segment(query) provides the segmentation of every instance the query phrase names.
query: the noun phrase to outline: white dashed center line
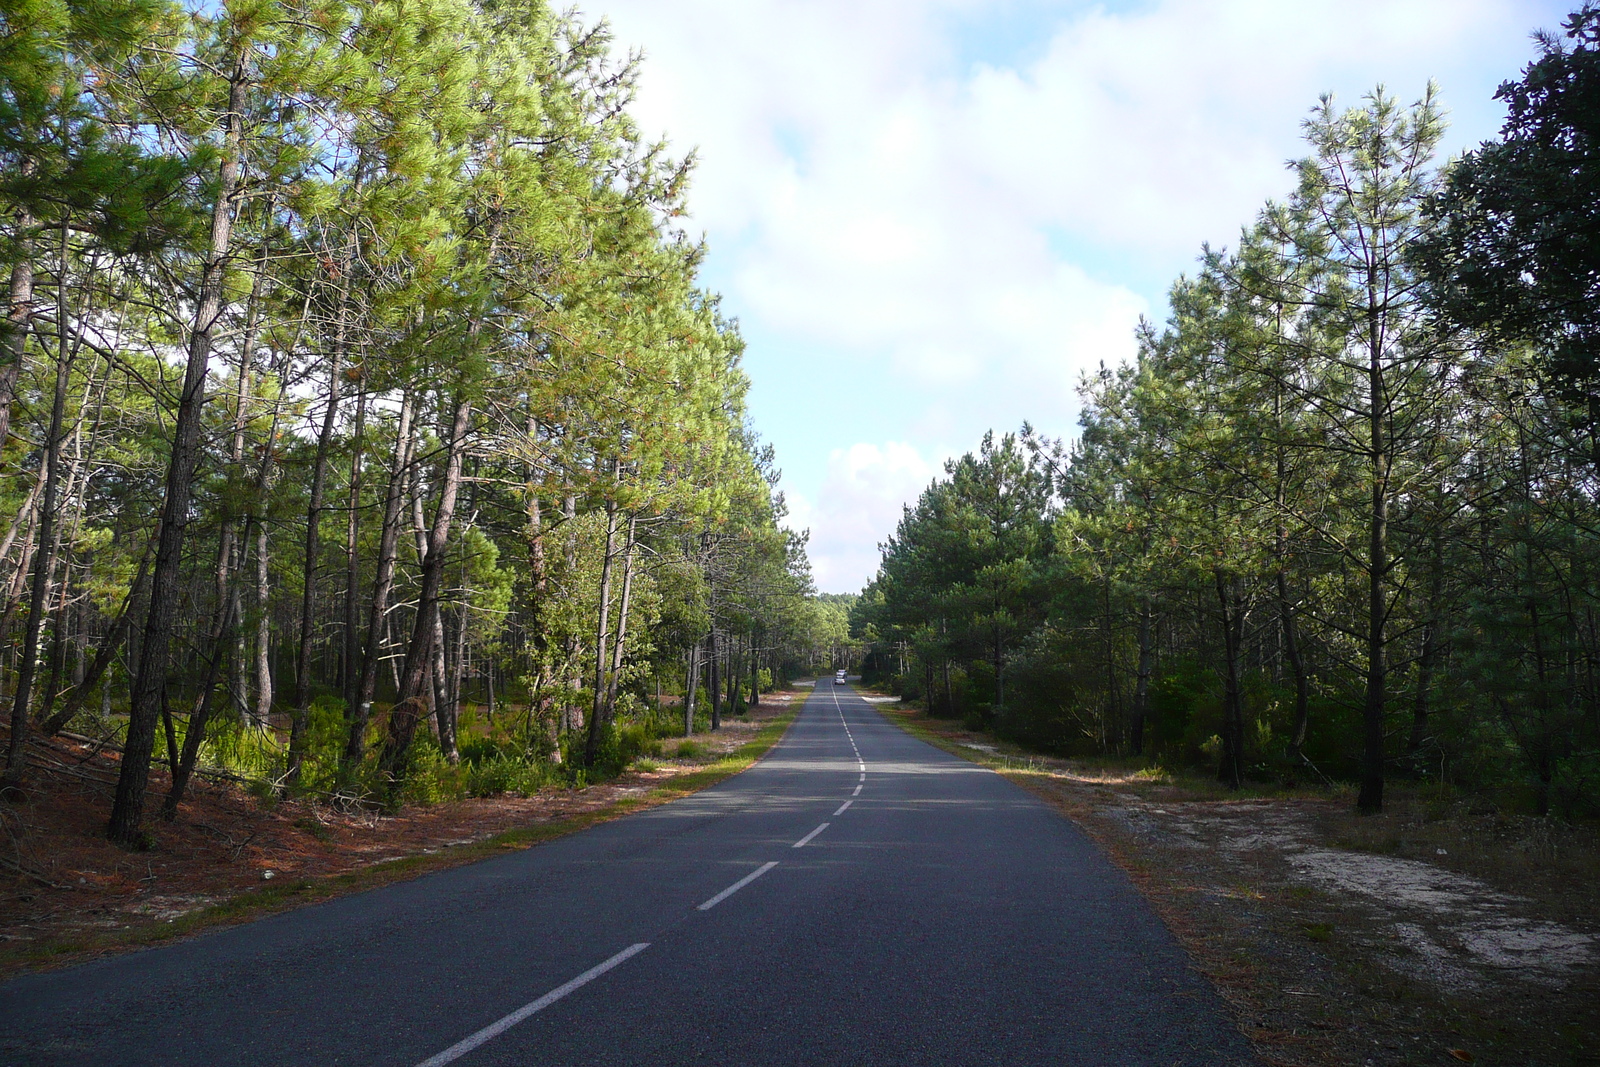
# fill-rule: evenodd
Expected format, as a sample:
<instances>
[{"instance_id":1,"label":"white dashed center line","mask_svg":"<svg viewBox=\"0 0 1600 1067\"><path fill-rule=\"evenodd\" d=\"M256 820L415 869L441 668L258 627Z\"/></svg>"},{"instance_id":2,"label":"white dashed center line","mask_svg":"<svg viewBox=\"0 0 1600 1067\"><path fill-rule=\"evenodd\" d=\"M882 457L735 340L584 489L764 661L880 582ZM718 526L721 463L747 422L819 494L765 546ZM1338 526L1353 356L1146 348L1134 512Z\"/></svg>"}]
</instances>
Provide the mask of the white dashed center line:
<instances>
[{"instance_id":1,"label":"white dashed center line","mask_svg":"<svg viewBox=\"0 0 1600 1067\"><path fill-rule=\"evenodd\" d=\"M418 1067L440 1067L457 1059L498 1036L502 1033L590 982L649 947L649 943L636 943L521 1008L473 1034L438 1054L422 1062Z\"/></svg>"},{"instance_id":2,"label":"white dashed center line","mask_svg":"<svg viewBox=\"0 0 1600 1067\"><path fill-rule=\"evenodd\" d=\"M824 822L793 845L791 847L796 849L802 848L827 828L831 824Z\"/></svg>"},{"instance_id":3,"label":"white dashed center line","mask_svg":"<svg viewBox=\"0 0 1600 1067\"><path fill-rule=\"evenodd\" d=\"M697 910L704 911L709 910L778 865L778 861L770 861L701 904L697 906Z\"/></svg>"},{"instance_id":4,"label":"white dashed center line","mask_svg":"<svg viewBox=\"0 0 1600 1067\"><path fill-rule=\"evenodd\" d=\"M853 800L847 800L835 811L834 816L837 816L843 813L853 804Z\"/></svg>"},{"instance_id":5,"label":"white dashed center line","mask_svg":"<svg viewBox=\"0 0 1600 1067\"><path fill-rule=\"evenodd\" d=\"M852 796L859 796L862 790L863 786L860 784L858 784L852 794Z\"/></svg>"}]
</instances>

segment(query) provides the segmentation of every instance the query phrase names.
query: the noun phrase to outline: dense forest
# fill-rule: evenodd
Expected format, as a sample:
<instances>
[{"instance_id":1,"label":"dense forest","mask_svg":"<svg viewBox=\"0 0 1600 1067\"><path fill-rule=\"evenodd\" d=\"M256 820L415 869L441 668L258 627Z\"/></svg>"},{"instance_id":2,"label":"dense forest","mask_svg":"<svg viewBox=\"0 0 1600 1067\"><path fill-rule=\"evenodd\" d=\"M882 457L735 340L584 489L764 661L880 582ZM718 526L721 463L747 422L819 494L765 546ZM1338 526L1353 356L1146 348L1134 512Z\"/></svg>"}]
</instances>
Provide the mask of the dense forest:
<instances>
[{"instance_id":1,"label":"dense forest","mask_svg":"<svg viewBox=\"0 0 1600 1067\"><path fill-rule=\"evenodd\" d=\"M629 115L638 57L615 57L606 31L530 0L232 0L181 7L163 0L22 0L0 15L0 251L10 283L0 343L0 680L10 722L4 788L27 795L31 738L70 730L123 750L109 831L122 844L141 841L153 760L171 774L162 810L172 816L198 763L224 764L281 793L333 793L387 807L484 786L465 771L494 762L499 784L613 773L649 734L712 727L787 670L814 666L845 633L843 612L813 599L802 537L784 530L773 457L747 425L739 333L696 279L705 250L680 228L691 162L643 139Z\"/></svg>"},{"instance_id":2,"label":"dense forest","mask_svg":"<svg viewBox=\"0 0 1600 1067\"><path fill-rule=\"evenodd\" d=\"M1451 162L1436 158L1444 126L1433 90L1408 108L1380 90L1346 111L1326 99L1309 116L1293 194L1265 206L1232 249L1205 248L1197 271L1172 285L1167 323L1140 325L1136 360L1086 377L1081 436L1064 444L1025 426L1019 435L988 436L908 507L852 617L854 632L872 643L867 669L931 709L1047 750L1211 766L1231 788L1253 781L1357 782L1361 810L1381 809L1386 778L1400 776L1480 790L1542 814L1593 815L1600 806L1600 367L1600 227L1600 9L1585 6L1498 95L1510 112L1500 137Z\"/></svg>"}]
</instances>

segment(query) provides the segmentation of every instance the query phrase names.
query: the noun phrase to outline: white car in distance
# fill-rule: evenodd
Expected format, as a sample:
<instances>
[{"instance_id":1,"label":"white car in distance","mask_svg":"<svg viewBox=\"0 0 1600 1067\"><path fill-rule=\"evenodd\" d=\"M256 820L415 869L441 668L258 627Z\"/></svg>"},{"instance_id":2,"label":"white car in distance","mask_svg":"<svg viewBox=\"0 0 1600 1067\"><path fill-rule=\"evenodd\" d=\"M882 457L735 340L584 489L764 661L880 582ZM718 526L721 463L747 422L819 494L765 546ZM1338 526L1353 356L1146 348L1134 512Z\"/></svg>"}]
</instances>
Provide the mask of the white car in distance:
<instances>
[{"instance_id":1,"label":"white car in distance","mask_svg":"<svg viewBox=\"0 0 1600 1067\"><path fill-rule=\"evenodd\" d=\"M835 685L842 685L847 684L847 674L845 669L836 670L835 679Z\"/></svg>"}]
</instances>

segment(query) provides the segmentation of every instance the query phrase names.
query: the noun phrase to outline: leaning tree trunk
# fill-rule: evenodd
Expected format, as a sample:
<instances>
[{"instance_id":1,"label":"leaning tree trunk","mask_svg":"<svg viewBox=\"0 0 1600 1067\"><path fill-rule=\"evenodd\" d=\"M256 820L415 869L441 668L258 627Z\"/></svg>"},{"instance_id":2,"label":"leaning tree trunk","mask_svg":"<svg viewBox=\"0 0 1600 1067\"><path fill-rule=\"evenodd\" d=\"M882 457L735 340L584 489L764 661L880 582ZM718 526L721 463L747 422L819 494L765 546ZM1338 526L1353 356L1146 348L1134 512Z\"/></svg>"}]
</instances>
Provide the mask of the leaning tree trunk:
<instances>
[{"instance_id":1,"label":"leaning tree trunk","mask_svg":"<svg viewBox=\"0 0 1600 1067\"><path fill-rule=\"evenodd\" d=\"M26 343L31 327L34 310L34 276L29 233L37 221L25 208L17 214L15 232L22 246L10 272L8 309L5 324L4 363L0 363L0 449L8 440L15 389L25 357ZM36 170L36 161L27 157L17 167L17 177L25 181L33 176Z\"/></svg>"},{"instance_id":2,"label":"leaning tree trunk","mask_svg":"<svg viewBox=\"0 0 1600 1067\"><path fill-rule=\"evenodd\" d=\"M324 498L329 454L331 450L341 394L349 299L347 286L341 294L335 341L329 360L329 384L326 407L314 459L307 512L303 562L303 586L295 685L295 698L291 721L286 782L291 787L297 783L306 754L311 700L311 678L315 623L316 574L320 547L320 522ZM346 255L343 269L348 277L349 259Z\"/></svg>"},{"instance_id":3,"label":"leaning tree trunk","mask_svg":"<svg viewBox=\"0 0 1600 1067\"><path fill-rule=\"evenodd\" d=\"M81 682L76 684L66 703L39 726L40 733L46 736L56 736L82 708L89 692L95 688L110 665L128 634L133 615L133 606L139 589L148 574L151 555L148 547L135 577L130 585L112 629L103 639Z\"/></svg>"},{"instance_id":4,"label":"leaning tree trunk","mask_svg":"<svg viewBox=\"0 0 1600 1067\"><path fill-rule=\"evenodd\" d=\"M539 723L541 731L547 731L546 742L555 763L560 761L560 722L551 712L550 686L553 682L549 652L550 644L544 614L549 585L548 565L542 509L536 485L535 472L530 464L527 470L526 506L529 559L529 570L527 611L529 639L533 647L534 675L529 711L533 721ZM529 417L528 440L535 440L537 427L534 419ZM488 675L492 719L493 703L492 661Z\"/></svg>"},{"instance_id":5,"label":"leaning tree trunk","mask_svg":"<svg viewBox=\"0 0 1600 1067\"><path fill-rule=\"evenodd\" d=\"M422 565L416 617L401 676L397 702L390 715L387 739L379 760L379 769L385 783L386 801L391 807L397 802L403 780L404 762L417 724L428 704L425 691L431 660L446 551L461 482L464 448L473 408L472 400L464 394L457 400L446 450L445 468L439 503L430 532Z\"/></svg>"},{"instance_id":6,"label":"leaning tree trunk","mask_svg":"<svg viewBox=\"0 0 1600 1067\"><path fill-rule=\"evenodd\" d=\"M180 570L195 472L199 460L202 411L210 351L224 305L226 265L231 245L234 206L239 194L243 115L248 80L246 48L238 47L229 76L228 110L224 117L225 137L207 254L189 340L183 387L174 423L174 440L167 473L156 557L151 580L151 602L144 629L124 751L107 835L118 844L134 845L139 839L156 725L166 691L171 637L179 599Z\"/></svg>"},{"instance_id":7,"label":"leaning tree trunk","mask_svg":"<svg viewBox=\"0 0 1600 1067\"><path fill-rule=\"evenodd\" d=\"M44 620L48 612L49 590L56 546L57 503L60 481L60 457L64 416L70 376L70 353L67 343L65 282L67 246L63 230L60 298L57 311L57 359L50 420L45 449L46 472L39 524L39 550L34 563L29 611L25 631L21 662L11 716L11 730L5 775L0 780L0 791L19 786L24 778L26 763L25 750L29 735L32 690ZM56 639L58 646L64 636L58 627Z\"/></svg>"},{"instance_id":8,"label":"leaning tree trunk","mask_svg":"<svg viewBox=\"0 0 1600 1067\"><path fill-rule=\"evenodd\" d=\"M217 605L210 643L211 651L203 679L200 698L190 717L181 754L174 763L171 786L160 813L165 820L173 819L197 760L199 749L213 711L215 691L220 670L234 643L234 624L237 601L232 588L232 566L234 546L234 525L229 522L224 524L219 543L215 576ZM242 458L242 433L236 433L234 453L235 462Z\"/></svg>"},{"instance_id":9,"label":"leaning tree trunk","mask_svg":"<svg viewBox=\"0 0 1600 1067\"><path fill-rule=\"evenodd\" d=\"M231 646L235 601L229 596L218 619L216 629L212 636L212 649L203 680L201 694L195 710L190 717L182 750L173 770L171 787L161 810L162 818L169 820L174 819L198 760L198 755L214 706L214 697L220 668Z\"/></svg>"},{"instance_id":10,"label":"leaning tree trunk","mask_svg":"<svg viewBox=\"0 0 1600 1067\"><path fill-rule=\"evenodd\" d=\"M359 696L360 656L359 610L360 588L359 546L358 541L363 465L363 450L367 394L364 388L358 395L350 474L346 531L346 580L345 584L343 662L342 676L347 731Z\"/></svg>"},{"instance_id":11,"label":"leaning tree trunk","mask_svg":"<svg viewBox=\"0 0 1600 1067\"><path fill-rule=\"evenodd\" d=\"M606 713L608 720L614 718L625 651L627 632L630 614L631 596L634 574L634 558L637 517L631 515L626 538L624 553L623 580L616 632L612 648L612 661L606 696Z\"/></svg>"},{"instance_id":12,"label":"leaning tree trunk","mask_svg":"<svg viewBox=\"0 0 1600 1067\"><path fill-rule=\"evenodd\" d=\"M614 560L614 541L617 527L615 502L607 502L607 523L599 591L599 604L596 633L594 691L585 749L585 766L593 768L597 762L600 734L604 727L603 714L606 689L606 665L612 573Z\"/></svg>"},{"instance_id":13,"label":"leaning tree trunk","mask_svg":"<svg viewBox=\"0 0 1600 1067\"><path fill-rule=\"evenodd\" d=\"M413 426L416 404L415 393L408 389L403 396L398 419L392 465L385 495L385 506L380 533L380 542L368 619L366 640L356 698L351 708L343 760L346 769L359 765L364 756L365 734L369 720L383 644L388 603L393 588L394 572L401 528L401 512L413 456L415 435Z\"/></svg>"}]
</instances>

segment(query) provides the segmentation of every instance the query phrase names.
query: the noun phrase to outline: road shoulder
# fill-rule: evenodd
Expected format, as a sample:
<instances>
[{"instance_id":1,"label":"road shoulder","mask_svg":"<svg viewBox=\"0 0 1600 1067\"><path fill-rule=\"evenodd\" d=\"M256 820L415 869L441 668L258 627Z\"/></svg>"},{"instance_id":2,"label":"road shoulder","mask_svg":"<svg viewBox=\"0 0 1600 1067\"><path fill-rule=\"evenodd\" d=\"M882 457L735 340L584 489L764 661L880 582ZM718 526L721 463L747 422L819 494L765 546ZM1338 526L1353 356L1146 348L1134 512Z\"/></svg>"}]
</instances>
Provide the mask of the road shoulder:
<instances>
[{"instance_id":1,"label":"road shoulder","mask_svg":"<svg viewBox=\"0 0 1600 1067\"><path fill-rule=\"evenodd\" d=\"M1125 871L1215 987L1264 1062L1299 1067L1366 1064L1388 1067L1449 1063L1600 1064L1600 960L1592 834L1575 831L1547 845L1547 878L1528 878L1534 837L1556 830L1523 826L1520 835L1407 810L1358 820L1342 795L1236 794L1031 754L895 703L878 705L889 721L948 752L996 770L1068 816Z\"/></svg>"},{"instance_id":2,"label":"road shoulder","mask_svg":"<svg viewBox=\"0 0 1600 1067\"><path fill-rule=\"evenodd\" d=\"M709 788L750 767L782 739L811 689L765 695L760 706L726 721L724 731L696 736L692 757L648 760L616 779L578 789L546 789L530 796L477 798L406 809L394 817L307 801L284 802L268 810L228 781L197 785L176 822L157 827L156 847L143 853L118 850L103 838L104 807L98 783L72 779L57 791L39 789L28 804L5 809L13 861L0 871L0 979L150 946L517 851Z\"/></svg>"}]
</instances>

